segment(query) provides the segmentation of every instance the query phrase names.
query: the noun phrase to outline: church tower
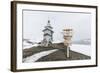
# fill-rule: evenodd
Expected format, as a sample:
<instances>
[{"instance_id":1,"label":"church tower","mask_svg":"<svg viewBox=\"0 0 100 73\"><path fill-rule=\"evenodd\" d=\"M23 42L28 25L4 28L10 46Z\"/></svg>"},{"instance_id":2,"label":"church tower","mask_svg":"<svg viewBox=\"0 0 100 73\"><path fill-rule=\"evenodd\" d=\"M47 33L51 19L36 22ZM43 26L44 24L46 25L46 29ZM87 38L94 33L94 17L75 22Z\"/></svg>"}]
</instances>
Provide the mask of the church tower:
<instances>
[{"instance_id":1,"label":"church tower","mask_svg":"<svg viewBox=\"0 0 100 73\"><path fill-rule=\"evenodd\" d=\"M47 24L44 29L43 32L44 33L43 37L42 46L43 46L47 47L51 45L53 40L53 33L54 33L52 29L54 28L52 26L51 28L50 20L48 20Z\"/></svg>"}]
</instances>

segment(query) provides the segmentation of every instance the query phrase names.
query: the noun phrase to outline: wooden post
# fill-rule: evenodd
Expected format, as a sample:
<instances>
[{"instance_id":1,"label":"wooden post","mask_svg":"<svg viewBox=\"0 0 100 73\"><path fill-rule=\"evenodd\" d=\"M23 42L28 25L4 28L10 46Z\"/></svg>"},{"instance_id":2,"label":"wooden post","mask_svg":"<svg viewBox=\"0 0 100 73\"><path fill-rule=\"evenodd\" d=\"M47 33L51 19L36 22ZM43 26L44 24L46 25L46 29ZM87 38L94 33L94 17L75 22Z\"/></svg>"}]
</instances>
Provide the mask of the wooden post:
<instances>
[{"instance_id":1,"label":"wooden post","mask_svg":"<svg viewBox=\"0 0 100 73\"><path fill-rule=\"evenodd\" d=\"M67 58L71 57L70 56L70 49L71 48L67 47Z\"/></svg>"},{"instance_id":2,"label":"wooden post","mask_svg":"<svg viewBox=\"0 0 100 73\"><path fill-rule=\"evenodd\" d=\"M70 56L70 46L71 44L72 32L74 30L70 29L64 29L63 32L64 44L66 47L66 57L69 58Z\"/></svg>"}]
</instances>

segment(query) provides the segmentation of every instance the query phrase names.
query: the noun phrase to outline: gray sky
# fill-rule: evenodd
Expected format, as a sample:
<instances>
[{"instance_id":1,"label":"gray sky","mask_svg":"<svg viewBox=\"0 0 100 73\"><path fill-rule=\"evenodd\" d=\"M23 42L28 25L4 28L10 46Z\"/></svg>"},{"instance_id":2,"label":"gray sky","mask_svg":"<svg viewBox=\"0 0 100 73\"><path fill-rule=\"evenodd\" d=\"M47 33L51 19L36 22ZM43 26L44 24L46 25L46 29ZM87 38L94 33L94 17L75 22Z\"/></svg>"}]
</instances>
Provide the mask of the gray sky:
<instances>
[{"instance_id":1,"label":"gray sky","mask_svg":"<svg viewBox=\"0 0 100 73\"><path fill-rule=\"evenodd\" d=\"M34 42L41 41L43 38L43 33L42 31L47 24L48 18L51 22L51 25L53 28L54 33L53 36L54 41L61 41L63 40L62 33L61 33L64 28L72 28L74 31L73 37L73 41L85 39L90 39L91 35L90 32L91 34L91 14L87 13L89 14L81 13L77 13L61 12L52 12L36 11L28 11L24 10L23 13L23 38L32 40Z\"/></svg>"}]
</instances>

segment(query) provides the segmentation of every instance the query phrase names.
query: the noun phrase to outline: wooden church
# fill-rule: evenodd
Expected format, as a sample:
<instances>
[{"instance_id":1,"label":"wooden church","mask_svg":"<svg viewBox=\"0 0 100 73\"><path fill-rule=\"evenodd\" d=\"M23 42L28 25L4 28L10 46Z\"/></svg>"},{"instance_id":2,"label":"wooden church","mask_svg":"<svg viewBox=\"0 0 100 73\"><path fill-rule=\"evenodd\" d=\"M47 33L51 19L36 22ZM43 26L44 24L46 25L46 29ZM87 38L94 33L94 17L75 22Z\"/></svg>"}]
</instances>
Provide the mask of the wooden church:
<instances>
[{"instance_id":1,"label":"wooden church","mask_svg":"<svg viewBox=\"0 0 100 73\"><path fill-rule=\"evenodd\" d=\"M53 29L53 28L50 23L50 20L48 20L47 24L44 29L43 31L44 35L43 33L43 39L41 43L41 46L47 47L52 45L53 37L53 33L54 33L52 29Z\"/></svg>"}]
</instances>

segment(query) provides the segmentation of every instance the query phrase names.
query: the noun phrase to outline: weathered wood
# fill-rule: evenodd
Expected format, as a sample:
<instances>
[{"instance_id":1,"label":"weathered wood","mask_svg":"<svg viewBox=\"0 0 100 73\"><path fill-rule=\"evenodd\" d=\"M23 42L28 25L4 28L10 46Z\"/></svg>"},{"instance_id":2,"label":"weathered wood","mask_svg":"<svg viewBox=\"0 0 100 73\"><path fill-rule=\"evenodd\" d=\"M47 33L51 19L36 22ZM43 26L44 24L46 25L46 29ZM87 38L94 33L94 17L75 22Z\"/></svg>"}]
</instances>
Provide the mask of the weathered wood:
<instances>
[{"instance_id":1,"label":"weathered wood","mask_svg":"<svg viewBox=\"0 0 100 73\"><path fill-rule=\"evenodd\" d=\"M63 32L64 44L66 47L66 57L69 58L70 56L70 49L71 41L73 34L73 29L63 29Z\"/></svg>"}]
</instances>

